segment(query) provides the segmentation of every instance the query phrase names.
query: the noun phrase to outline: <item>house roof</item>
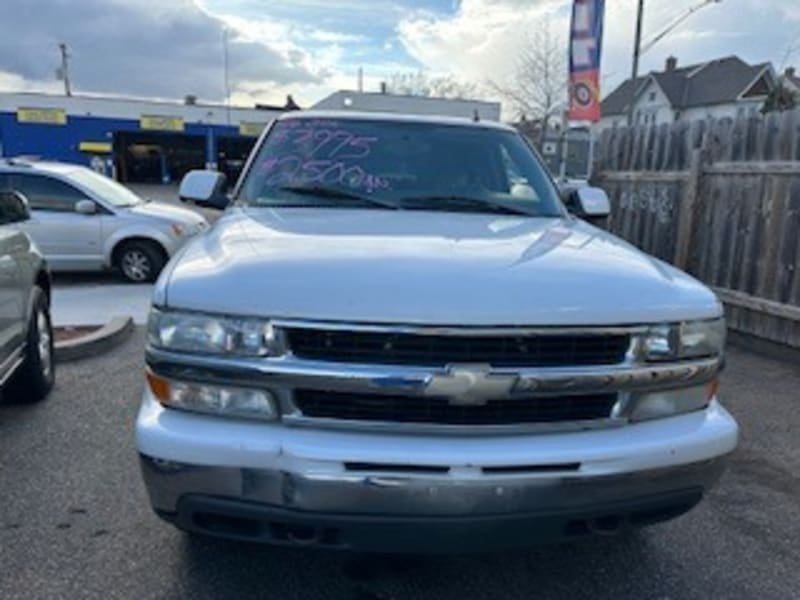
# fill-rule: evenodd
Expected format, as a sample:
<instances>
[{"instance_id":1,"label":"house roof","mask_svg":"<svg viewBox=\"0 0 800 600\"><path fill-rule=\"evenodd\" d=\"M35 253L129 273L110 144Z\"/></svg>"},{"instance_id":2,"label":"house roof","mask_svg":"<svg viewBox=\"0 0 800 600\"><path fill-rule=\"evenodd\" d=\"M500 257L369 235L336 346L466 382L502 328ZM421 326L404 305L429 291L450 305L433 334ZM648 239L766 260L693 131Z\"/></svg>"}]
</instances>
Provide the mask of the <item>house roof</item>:
<instances>
[{"instance_id":1,"label":"house roof","mask_svg":"<svg viewBox=\"0 0 800 600\"><path fill-rule=\"evenodd\" d=\"M636 94L640 94L649 81L655 81L667 97L673 108L681 109L725 103L735 101L758 81L759 76L767 72L772 80L772 71L770 63L750 65L734 55L704 63L678 68L671 71L653 72L636 80ZM633 83L629 78L603 100L603 115L624 114L627 110L633 90Z\"/></svg>"}]
</instances>

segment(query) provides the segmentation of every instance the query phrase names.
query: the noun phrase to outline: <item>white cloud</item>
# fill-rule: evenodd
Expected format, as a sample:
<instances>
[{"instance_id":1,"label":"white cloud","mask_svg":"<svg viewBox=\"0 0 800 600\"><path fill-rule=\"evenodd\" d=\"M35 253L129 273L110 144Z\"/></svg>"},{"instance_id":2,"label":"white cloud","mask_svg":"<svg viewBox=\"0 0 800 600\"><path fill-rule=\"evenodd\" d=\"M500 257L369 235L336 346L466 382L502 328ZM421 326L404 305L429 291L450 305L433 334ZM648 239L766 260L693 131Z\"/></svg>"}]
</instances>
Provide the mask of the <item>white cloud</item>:
<instances>
[{"instance_id":1,"label":"white cloud","mask_svg":"<svg viewBox=\"0 0 800 600\"><path fill-rule=\"evenodd\" d=\"M21 92L63 93L64 89L63 83L54 79L50 81L32 81L24 78L18 74L0 70L0 91Z\"/></svg>"},{"instance_id":2,"label":"white cloud","mask_svg":"<svg viewBox=\"0 0 800 600\"><path fill-rule=\"evenodd\" d=\"M310 31L301 33L300 37L318 42L331 43L337 43L341 44L362 42L366 40L366 37L362 35L336 32L322 29L311 29Z\"/></svg>"},{"instance_id":3,"label":"white cloud","mask_svg":"<svg viewBox=\"0 0 800 600\"><path fill-rule=\"evenodd\" d=\"M52 75L58 62L57 41L67 40L73 53L73 86L80 92L179 98L191 92L209 100L222 100L222 23L230 26L230 73L234 101L282 103L289 92L305 106L338 88L355 88L357 68L364 67L366 89L377 89L380 81L399 71L429 70L434 75L450 74L478 83L509 78L525 35L547 18L566 36L571 0L453 0L449 7L431 1L427 10L411 9L409 0L174 0L158 2L154 0L11 0L13 19L0 19L0 89L60 91L63 86ZM749 62L773 61L778 69L791 42L800 43L800 0L728 0L698 12L643 57L642 70L660 69L668 55L675 54L681 65L736 53ZM606 92L629 74L635 1L606 0L607 12L603 67ZM699 0L650 0L646 1L645 41L678 16ZM789 61L800 62L800 50Z\"/></svg>"},{"instance_id":4,"label":"white cloud","mask_svg":"<svg viewBox=\"0 0 800 600\"><path fill-rule=\"evenodd\" d=\"M461 0L452 15L438 15L427 12L412 14L400 22L397 29L400 40L410 55L432 72L447 72L477 81L486 79L501 80L512 75L515 56L528 31L539 26L544 18L549 17L553 26L567 33L571 1L567 0ZM735 54L751 62L773 61L779 63L787 47L800 33L800 4L795 0L729 0L716 6L710 6L696 13L643 57L642 71L661 69L667 56L673 54L684 64ZM606 11L603 70L604 88L608 91L630 74L636 3L606 0ZM646 3L644 41L648 40L676 18L698 4L697 0L651 0Z\"/></svg>"},{"instance_id":5,"label":"white cloud","mask_svg":"<svg viewBox=\"0 0 800 600\"><path fill-rule=\"evenodd\" d=\"M524 39L526 32L544 18L560 19L556 12L559 3L553 0L544 0L524 2L517 0L462 0L455 14L445 17L425 12L419 12L401 21L397 29L400 40L410 55L431 71L450 74L480 82L486 78L503 79L511 75L518 50Z\"/></svg>"}]
</instances>

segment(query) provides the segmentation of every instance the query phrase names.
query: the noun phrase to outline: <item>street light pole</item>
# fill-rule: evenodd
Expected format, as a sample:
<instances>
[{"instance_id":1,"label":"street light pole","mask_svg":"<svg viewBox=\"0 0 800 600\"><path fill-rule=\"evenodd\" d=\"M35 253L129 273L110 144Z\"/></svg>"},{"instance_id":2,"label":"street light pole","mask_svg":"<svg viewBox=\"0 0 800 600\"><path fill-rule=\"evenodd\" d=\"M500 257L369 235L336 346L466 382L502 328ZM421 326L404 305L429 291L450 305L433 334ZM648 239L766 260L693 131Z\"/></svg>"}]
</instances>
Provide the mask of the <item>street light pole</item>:
<instances>
[{"instance_id":1,"label":"street light pole","mask_svg":"<svg viewBox=\"0 0 800 600\"><path fill-rule=\"evenodd\" d=\"M631 86L631 90L628 111L628 127L633 126L635 103L637 92L637 87L636 83L638 77L639 63L641 52L641 42L643 21L644 5L644 0L638 0L638 5L634 47Z\"/></svg>"}]
</instances>

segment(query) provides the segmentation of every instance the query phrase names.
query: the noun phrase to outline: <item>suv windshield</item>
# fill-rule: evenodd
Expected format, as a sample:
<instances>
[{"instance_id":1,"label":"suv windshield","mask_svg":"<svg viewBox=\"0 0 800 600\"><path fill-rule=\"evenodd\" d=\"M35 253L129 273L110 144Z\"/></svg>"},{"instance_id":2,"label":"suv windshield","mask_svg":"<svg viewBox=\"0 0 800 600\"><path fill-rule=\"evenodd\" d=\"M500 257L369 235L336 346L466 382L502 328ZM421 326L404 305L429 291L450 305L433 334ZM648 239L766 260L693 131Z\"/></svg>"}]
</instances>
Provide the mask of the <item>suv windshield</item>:
<instances>
[{"instance_id":1,"label":"suv windshield","mask_svg":"<svg viewBox=\"0 0 800 600\"><path fill-rule=\"evenodd\" d=\"M142 199L125 187L111 179L88 169L79 168L69 173L69 178L80 185L90 190L101 199L115 207L120 208L138 205L143 203Z\"/></svg>"},{"instance_id":2,"label":"suv windshield","mask_svg":"<svg viewBox=\"0 0 800 600\"><path fill-rule=\"evenodd\" d=\"M252 206L310 206L392 208L462 212L490 212L555 217L563 215L557 192L533 152L516 132L478 125L468 126L376 120L294 118L277 122L270 131L247 174L238 197L239 202Z\"/></svg>"}]
</instances>

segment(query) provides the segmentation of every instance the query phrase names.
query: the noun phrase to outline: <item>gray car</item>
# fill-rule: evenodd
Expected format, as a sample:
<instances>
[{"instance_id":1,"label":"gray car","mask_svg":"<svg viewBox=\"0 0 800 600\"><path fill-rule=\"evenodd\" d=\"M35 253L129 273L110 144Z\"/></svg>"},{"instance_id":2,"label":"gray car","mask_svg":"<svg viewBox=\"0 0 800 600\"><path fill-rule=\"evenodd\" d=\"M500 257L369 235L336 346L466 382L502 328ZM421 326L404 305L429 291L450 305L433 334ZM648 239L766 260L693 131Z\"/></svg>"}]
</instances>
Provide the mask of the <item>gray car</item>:
<instances>
[{"instance_id":1,"label":"gray car","mask_svg":"<svg viewBox=\"0 0 800 600\"><path fill-rule=\"evenodd\" d=\"M202 216L190 210L164 203L146 201L115 181L84 167L52 162L8 159L0 161L0 191L18 191L30 201L31 219L22 225L43 253L53 271L95 271L116 268L131 282L154 281L170 257L190 238L206 229L209 225Z\"/></svg>"},{"instance_id":2,"label":"gray car","mask_svg":"<svg viewBox=\"0 0 800 600\"><path fill-rule=\"evenodd\" d=\"M30 215L25 197L15 192L0 192L0 391L3 399L18 402L30 402L40 400L47 396L54 384L55 372L53 357L53 338L50 314L50 278L45 260L23 228Z\"/></svg>"}]
</instances>

